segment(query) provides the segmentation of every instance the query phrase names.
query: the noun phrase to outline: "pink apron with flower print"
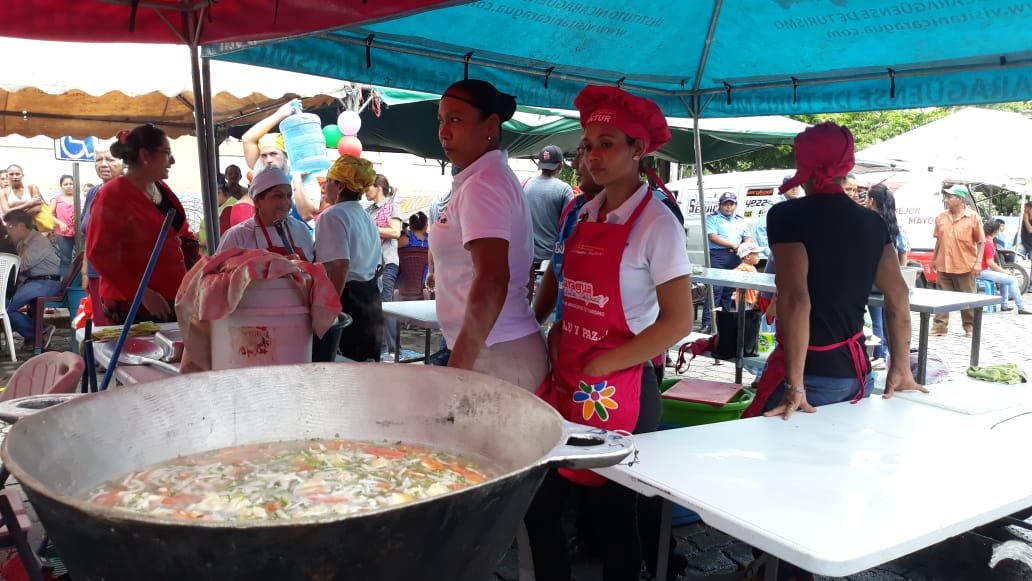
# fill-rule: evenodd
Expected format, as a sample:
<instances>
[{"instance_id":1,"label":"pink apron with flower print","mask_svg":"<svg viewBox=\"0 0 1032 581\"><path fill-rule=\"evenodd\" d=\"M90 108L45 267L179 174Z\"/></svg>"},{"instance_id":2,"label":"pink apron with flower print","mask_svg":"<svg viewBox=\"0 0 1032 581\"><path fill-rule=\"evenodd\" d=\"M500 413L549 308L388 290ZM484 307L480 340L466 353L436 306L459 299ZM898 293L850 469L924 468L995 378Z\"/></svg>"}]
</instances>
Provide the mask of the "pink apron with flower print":
<instances>
[{"instance_id":1,"label":"pink apron with flower print","mask_svg":"<svg viewBox=\"0 0 1032 581\"><path fill-rule=\"evenodd\" d=\"M554 362L552 376L546 377L537 394L558 410L564 418L574 422L610 430L632 431L638 421L643 363L617 371L603 377L585 375L582 370L589 362L606 352L625 344L635 336L627 324L620 289L620 266L631 228L652 198L651 194L645 196L626 224L586 221L577 224L571 236L566 240L563 264L562 320L556 323L562 325L558 360ZM604 478L588 470L559 469L561 473L573 482L598 487L605 482Z\"/></svg>"}]
</instances>

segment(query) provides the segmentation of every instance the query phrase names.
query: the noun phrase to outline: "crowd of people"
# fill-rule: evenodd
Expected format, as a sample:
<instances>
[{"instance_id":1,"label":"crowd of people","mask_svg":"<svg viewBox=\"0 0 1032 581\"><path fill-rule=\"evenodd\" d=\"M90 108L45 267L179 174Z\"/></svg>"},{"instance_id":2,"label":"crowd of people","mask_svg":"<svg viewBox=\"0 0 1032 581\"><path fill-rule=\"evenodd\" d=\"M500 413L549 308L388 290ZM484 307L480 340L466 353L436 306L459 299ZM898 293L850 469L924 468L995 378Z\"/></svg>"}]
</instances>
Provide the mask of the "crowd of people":
<instances>
[{"instance_id":1,"label":"crowd of people","mask_svg":"<svg viewBox=\"0 0 1032 581\"><path fill-rule=\"evenodd\" d=\"M572 422L642 434L658 429L666 351L693 330L692 287L684 221L674 199L643 161L672 138L658 105L614 87L585 86L574 102L584 132L572 162L577 191L558 177L566 162L558 146L543 147L536 159L540 174L520 183L501 148L502 124L514 115L517 100L484 81L469 79L452 84L442 95L437 111L439 141L453 168L452 186L423 211L404 219L388 179L364 158L342 154L317 181L292 170L283 139L272 130L292 112L283 108L247 131L242 140L249 184L239 166L228 165L218 195L218 248L192 233L182 204L165 182L176 160L165 132L148 124L120 133L108 148L97 150L96 171L102 183L88 190L80 225L74 222L74 182L62 175L60 194L47 203L15 164L0 175L0 201L8 236L22 258L23 279L7 308L16 331L31 341L32 321L17 311L33 297L53 293L74 249L76 228L85 235L86 268L93 316L97 324L124 324L164 222L171 221L136 320L174 321L176 292L202 250L256 249L322 265L352 323L342 331L338 353L352 361L383 361L399 348L394 325L382 310L410 281L435 295L438 320L449 351L447 366L490 374L537 395ZM777 343L747 414L788 417L797 411L870 396L874 367L866 356L863 315L873 283L885 294L884 308L870 309L874 331L883 340L875 359L905 362L887 367L886 398L900 390L924 390L911 376L908 291L899 268L907 263L908 241L896 220L893 194L878 184L862 192L852 174L854 139L848 128L825 122L801 133L795 140L796 172L783 180L779 201L764 212L755 236L738 213L735 193L724 193L707 221L709 258L715 267L754 272L763 260L776 276ZM659 512L655 505L592 472L562 469L548 473L529 509L518 541L523 574L541 581L570 579L570 549L560 520L569 498L576 493L584 506L605 506L605 518L578 520L579 534L599 540L607 579L637 579L643 563L654 570ZM976 275L994 279L1010 292L1020 313L1030 314L984 242L1000 229L996 222L983 225L962 202L968 191L958 186L944 192L948 209L937 221L935 263L943 287L972 291ZM714 306L731 312L735 300L757 307L764 301L756 293L714 288ZM54 244L40 233L40 216L50 210ZM703 331L712 331L713 314L707 304L702 317ZM1032 249L1032 203L1023 219ZM945 332L945 321L936 320L935 332ZM409 266L408 254L424 257Z\"/></svg>"}]
</instances>

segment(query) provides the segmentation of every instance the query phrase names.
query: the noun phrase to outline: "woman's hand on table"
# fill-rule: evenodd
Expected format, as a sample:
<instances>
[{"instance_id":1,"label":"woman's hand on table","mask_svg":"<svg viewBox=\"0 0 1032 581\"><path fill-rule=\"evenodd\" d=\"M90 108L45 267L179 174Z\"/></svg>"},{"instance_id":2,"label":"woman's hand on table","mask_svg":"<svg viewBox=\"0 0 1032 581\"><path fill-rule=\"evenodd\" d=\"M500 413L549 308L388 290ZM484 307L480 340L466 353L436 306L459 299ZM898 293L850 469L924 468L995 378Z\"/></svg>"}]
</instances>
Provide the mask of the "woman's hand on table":
<instances>
[{"instance_id":1,"label":"woman's hand on table","mask_svg":"<svg viewBox=\"0 0 1032 581\"><path fill-rule=\"evenodd\" d=\"M159 293L149 288L146 289L142 298L142 305L148 313L160 319L167 320L171 318L172 312L167 300Z\"/></svg>"},{"instance_id":2,"label":"woman's hand on table","mask_svg":"<svg viewBox=\"0 0 1032 581\"><path fill-rule=\"evenodd\" d=\"M787 385L781 400L778 406L763 414L766 417L771 417L782 416L784 420L788 420L795 411L800 410L807 413L814 413L818 410L806 400L805 390L796 390L790 389Z\"/></svg>"},{"instance_id":3,"label":"woman's hand on table","mask_svg":"<svg viewBox=\"0 0 1032 581\"><path fill-rule=\"evenodd\" d=\"M929 390L924 386L917 383L909 368L895 369L890 366L886 379L885 389L882 397L885 399L891 398L896 392L905 391L919 391L923 393L929 393Z\"/></svg>"}]
</instances>

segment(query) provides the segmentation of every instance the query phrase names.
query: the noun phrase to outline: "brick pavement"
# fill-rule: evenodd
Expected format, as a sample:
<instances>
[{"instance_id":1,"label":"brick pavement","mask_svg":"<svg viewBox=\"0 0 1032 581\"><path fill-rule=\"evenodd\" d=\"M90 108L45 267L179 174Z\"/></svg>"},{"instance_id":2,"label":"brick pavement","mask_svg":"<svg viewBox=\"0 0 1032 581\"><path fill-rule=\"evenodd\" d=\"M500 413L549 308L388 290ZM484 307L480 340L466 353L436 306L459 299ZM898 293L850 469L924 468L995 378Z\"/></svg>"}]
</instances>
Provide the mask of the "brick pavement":
<instances>
[{"instance_id":1,"label":"brick pavement","mask_svg":"<svg viewBox=\"0 0 1032 581\"><path fill-rule=\"evenodd\" d=\"M1032 571L1011 561L993 571L987 567L990 550L984 544L963 535L876 568L849 577L849 581L879 581L949 579L1007 580L1032 579ZM676 551L688 558L688 567L674 578L683 580L733 572L748 563L752 556L749 546L701 523L675 528ZM1032 361L1032 316L1021 316L1011 313L984 314L980 364L1012 362L1027 365ZM930 338L930 351L942 354L949 363L951 375L962 375L967 368L971 341L965 338L961 329L959 314L955 312L951 317L949 336ZM691 366L690 375L721 381L733 381L735 366L726 362L715 364L710 360L699 358ZM511 551L497 569L493 581L514 581L516 577L515 553ZM587 581L601 578L598 563L578 562L575 571L575 581ZM16 368L29 357L29 353L19 352L19 363L12 364L6 356L0 362L0 376L5 381ZM406 348L422 351L422 332L405 331L402 337ZM66 350L70 348L70 333L63 329L54 339L53 349ZM912 346L917 346L918 316L913 316L914 336ZM66 330L67 321L59 316L55 321ZM753 376L747 372L744 377L745 384L752 381Z\"/></svg>"}]
</instances>

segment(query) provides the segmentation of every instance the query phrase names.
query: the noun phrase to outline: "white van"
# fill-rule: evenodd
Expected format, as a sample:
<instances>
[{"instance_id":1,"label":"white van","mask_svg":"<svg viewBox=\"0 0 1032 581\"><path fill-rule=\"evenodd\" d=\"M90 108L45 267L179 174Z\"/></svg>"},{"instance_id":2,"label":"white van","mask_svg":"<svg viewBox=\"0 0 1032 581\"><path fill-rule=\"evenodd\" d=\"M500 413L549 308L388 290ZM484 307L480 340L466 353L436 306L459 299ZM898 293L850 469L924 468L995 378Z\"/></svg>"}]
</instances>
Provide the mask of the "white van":
<instances>
[{"instance_id":1,"label":"white van","mask_svg":"<svg viewBox=\"0 0 1032 581\"><path fill-rule=\"evenodd\" d=\"M704 201L703 216L716 212L720 195L727 192L736 194L738 201L737 213L743 216L753 233L759 219L776 200L780 199L777 192L785 177L794 175L794 169L785 169L703 175ZM704 253L708 247L702 236L703 230L698 199L698 184L696 176L672 182L667 186L675 195L685 219L685 226L687 233L689 254L693 264L704 264Z\"/></svg>"}]
</instances>

